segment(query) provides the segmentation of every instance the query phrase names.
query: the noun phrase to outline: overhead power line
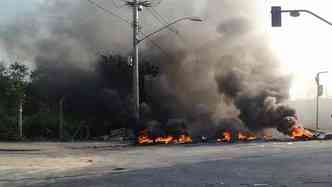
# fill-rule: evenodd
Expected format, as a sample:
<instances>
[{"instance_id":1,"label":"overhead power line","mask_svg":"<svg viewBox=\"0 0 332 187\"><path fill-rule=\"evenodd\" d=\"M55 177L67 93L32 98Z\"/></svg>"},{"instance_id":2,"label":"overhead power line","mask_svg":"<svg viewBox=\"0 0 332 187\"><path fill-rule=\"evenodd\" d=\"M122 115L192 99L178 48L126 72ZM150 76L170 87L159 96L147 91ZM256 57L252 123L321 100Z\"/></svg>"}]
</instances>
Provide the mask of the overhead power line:
<instances>
[{"instance_id":1,"label":"overhead power line","mask_svg":"<svg viewBox=\"0 0 332 187\"><path fill-rule=\"evenodd\" d=\"M162 18L161 17L158 13L155 12L155 8L154 10L151 6L149 9L148 7L148 10L154 18L156 18L157 21L162 24L166 23L168 21L166 21Z\"/></svg>"},{"instance_id":2,"label":"overhead power line","mask_svg":"<svg viewBox=\"0 0 332 187\"><path fill-rule=\"evenodd\" d=\"M153 40L152 39L148 39L148 40L152 45L156 47L163 53L164 53L165 56L170 57L171 57L171 55L159 45Z\"/></svg>"},{"instance_id":3,"label":"overhead power line","mask_svg":"<svg viewBox=\"0 0 332 187\"><path fill-rule=\"evenodd\" d=\"M153 17L162 25L167 25L169 22L161 15L152 7L151 7L149 8L148 9L148 10ZM178 31L173 27L168 27L167 29L176 34L178 34Z\"/></svg>"},{"instance_id":4,"label":"overhead power line","mask_svg":"<svg viewBox=\"0 0 332 187\"><path fill-rule=\"evenodd\" d=\"M128 20L108 9L99 4L92 0L87 0L88 2L106 13L107 13L119 19L130 26L132 26L132 23ZM154 46L160 50L164 55L170 57L169 53L168 53L159 45L151 39L148 39L148 43L149 42ZM145 33L141 31L139 32L143 35L145 35Z\"/></svg>"},{"instance_id":5,"label":"overhead power line","mask_svg":"<svg viewBox=\"0 0 332 187\"><path fill-rule=\"evenodd\" d=\"M154 8L152 6L150 9L153 13L157 15L157 17L159 17L162 21L163 22L166 24L170 23L169 22Z\"/></svg>"},{"instance_id":6,"label":"overhead power line","mask_svg":"<svg viewBox=\"0 0 332 187\"><path fill-rule=\"evenodd\" d=\"M154 40L150 38L147 38L147 41L155 47L159 49L165 56L170 57L171 57L171 55L159 45ZM139 32L141 36L139 37L144 38L142 37L146 36L146 33L143 32L141 28ZM143 16L142 19L144 19ZM142 20L143 22L145 21L143 20ZM151 8L153 7L148 7Z\"/></svg>"},{"instance_id":7,"label":"overhead power line","mask_svg":"<svg viewBox=\"0 0 332 187\"><path fill-rule=\"evenodd\" d=\"M93 5L97 8L117 18L123 22L127 24L132 27L132 23L127 19L115 13L109 9L106 8L96 2L92 0L87 0L89 3ZM152 7L149 7L150 11L151 14L163 25L167 25L168 23L168 21ZM147 41L151 44L157 48L166 56L170 57L171 55L152 39L148 39ZM169 27L168 29L176 34L182 39L183 39L181 35L179 33L175 28ZM140 32L144 37L145 33L144 32L140 31ZM159 0L157 4L161 4L161 0ZM127 2L124 0L119 0L125 2Z\"/></svg>"},{"instance_id":8,"label":"overhead power line","mask_svg":"<svg viewBox=\"0 0 332 187\"><path fill-rule=\"evenodd\" d=\"M160 14L157 10L152 7L149 7L148 10L155 19L162 25L168 25L169 23L165 17ZM171 26L167 28L167 29L177 35L181 41L187 44L188 44L188 42L180 33L177 29Z\"/></svg>"},{"instance_id":9,"label":"overhead power line","mask_svg":"<svg viewBox=\"0 0 332 187\"><path fill-rule=\"evenodd\" d=\"M155 7L161 4L163 0L150 0L151 6L149 7Z\"/></svg>"},{"instance_id":10,"label":"overhead power line","mask_svg":"<svg viewBox=\"0 0 332 187\"><path fill-rule=\"evenodd\" d=\"M117 8L121 8L125 6L126 6L126 2L123 0L119 0L125 3L121 5L118 5L116 2L116 0L112 0L113 5Z\"/></svg>"},{"instance_id":11,"label":"overhead power line","mask_svg":"<svg viewBox=\"0 0 332 187\"><path fill-rule=\"evenodd\" d=\"M105 8L99 4L92 0L87 0L88 2L98 8L111 15L130 25L131 25L131 22L125 18L124 18L121 16L108 9Z\"/></svg>"}]
</instances>

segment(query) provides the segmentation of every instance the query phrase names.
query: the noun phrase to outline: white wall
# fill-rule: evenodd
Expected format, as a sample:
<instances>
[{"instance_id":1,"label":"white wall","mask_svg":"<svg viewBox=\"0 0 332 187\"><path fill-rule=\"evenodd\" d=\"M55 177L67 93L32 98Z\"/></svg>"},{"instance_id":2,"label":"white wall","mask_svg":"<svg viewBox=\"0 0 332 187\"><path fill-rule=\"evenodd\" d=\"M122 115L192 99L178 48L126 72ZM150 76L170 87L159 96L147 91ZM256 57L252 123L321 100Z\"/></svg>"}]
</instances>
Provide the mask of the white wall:
<instances>
[{"instance_id":1,"label":"white wall","mask_svg":"<svg viewBox=\"0 0 332 187\"><path fill-rule=\"evenodd\" d=\"M311 128L315 128L316 105L316 101L313 99L309 100L299 100L289 101L288 104L292 107L296 109L301 121L305 127ZM332 112L332 99L324 98L320 98L319 103L319 127L322 129L327 129L332 130L332 120L331 116Z\"/></svg>"}]
</instances>

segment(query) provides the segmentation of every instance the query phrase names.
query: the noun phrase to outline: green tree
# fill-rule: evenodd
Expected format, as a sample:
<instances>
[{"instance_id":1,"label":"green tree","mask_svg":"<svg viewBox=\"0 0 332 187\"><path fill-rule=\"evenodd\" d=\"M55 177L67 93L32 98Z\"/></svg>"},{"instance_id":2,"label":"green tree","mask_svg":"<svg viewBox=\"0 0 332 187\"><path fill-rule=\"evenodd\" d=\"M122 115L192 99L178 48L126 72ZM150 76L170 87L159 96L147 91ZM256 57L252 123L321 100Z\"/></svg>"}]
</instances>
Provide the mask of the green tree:
<instances>
[{"instance_id":1,"label":"green tree","mask_svg":"<svg viewBox=\"0 0 332 187\"><path fill-rule=\"evenodd\" d=\"M29 73L28 67L26 65L16 62L12 64L11 64L8 69L6 73L6 74L9 79L10 85L10 89L8 90L9 95L13 96L18 99L20 99L24 97L26 88L28 83L28 79Z\"/></svg>"},{"instance_id":2,"label":"green tree","mask_svg":"<svg viewBox=\"0 0 332 187\"><path fill-rule=\"evenodd\" d=\"M9 83L8 78L6 75L6 67L0 61L0 119L3 123L4 122L7 115L7 111L6 109L8 105L8 101L7 94L6 94L9 87ZM4 126L4 124L1 125Z\"/></svg>"},{"instance_id":3,"label":"green tree","mask_svg":"<svg viewBox=\"0 0 332 187\"><path fill-rule=\"evenodd\" d=\"M25 97L25 93L28 83L29 70L27 66L26 65L16 62L12 64L11 64L4 74L7 79L9 83L9 86L6 93L10 97L14 104L17 112L17 121L19 132L19 137L22 138L23 136L22 125L23 121L22 117L23 109L23 105Z\"/></svg>"}]
</instances>

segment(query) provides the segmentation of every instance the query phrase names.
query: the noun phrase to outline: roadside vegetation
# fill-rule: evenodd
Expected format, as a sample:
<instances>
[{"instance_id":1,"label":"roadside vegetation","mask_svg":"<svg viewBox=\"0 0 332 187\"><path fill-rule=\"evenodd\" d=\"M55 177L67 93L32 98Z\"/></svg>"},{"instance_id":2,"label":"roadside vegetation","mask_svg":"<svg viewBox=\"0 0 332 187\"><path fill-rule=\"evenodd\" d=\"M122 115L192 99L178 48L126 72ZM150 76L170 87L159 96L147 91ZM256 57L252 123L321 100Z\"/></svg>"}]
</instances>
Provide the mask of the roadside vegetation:
<instances>
[{"instance_id":1,"label":"roadside vegetation","mask_svg":"<svg viewBox=\"0 0 332 187\"><path fill-rule=\"evenodd\" d=\"M6 63L0 63L0 141L25 139L26 140L57 140L60 138L64 140L81 140L91 139L109 134L110 130L124 128L132 123L131 113L132 99L131 95L132 91L132 78L131 67L126 58L116 55L108 55L106 56L101 56L97 62L90 68L81 68L76 65L68 65L68 63L62 63L52 64L45 61L42 63L37 63L33 69L23 63L15 62L9 65L3 65ZM156 74L155 68L149 65L149 63L144 63L144 75ZM20 111L22 107L22 129L23 135L20 136L20 127L19 123ZM148 96L144 91L142 95L143 102L148 102ZM151 110L147 109L143 112L151 112ZM142 106L149 106L147 103Z\"/></svg>"}]
</instances>

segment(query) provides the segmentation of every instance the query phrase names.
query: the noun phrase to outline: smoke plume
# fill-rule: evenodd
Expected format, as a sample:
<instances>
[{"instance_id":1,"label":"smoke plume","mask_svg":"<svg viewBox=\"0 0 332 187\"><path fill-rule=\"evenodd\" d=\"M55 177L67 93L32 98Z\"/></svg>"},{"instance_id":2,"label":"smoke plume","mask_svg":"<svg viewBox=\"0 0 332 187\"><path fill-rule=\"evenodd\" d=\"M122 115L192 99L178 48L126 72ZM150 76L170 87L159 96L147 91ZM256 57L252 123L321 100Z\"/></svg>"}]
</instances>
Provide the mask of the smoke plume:
<instances>
[{"instance_id":1,"label":"smoke plume","mask_svg":"<svg viewBox=\"0 0 332 187\"><path fill-rule=\"evenodd\" d=\"M288 96L289 78L281 72L278 61L269 46L267 33L260 29L262 24L257 18L255 5L258 1L243 2L230 0L220 1L185 0L181 1L173 0L162 1L155 9L169 20L185 16L198 16L204 18L204 23L189 22L178 23L175 27L179 34L168 31L163 32L152 38L162 49L162 51L148 41L143 44L141 50L143 57L159 66L161 71L157 77L146 81L145 85L149 85L146 89L150 97L149 103L156 119L166 124L169 118L177 119L181 118L188 123L187 128L191 134L213 134L217 127L232 124L238 128L246 128L256 131L269 127L278 127L278 122L286 115L295 115L295 112L281 104ZM73 1L59 0L50 2L46 1L40 4L40 12L18 18L16 23L9 26L13 35L0 39L8 54L18 56L34 63L37 68L43 65L49 65L60 64L64 67L73 67L87 71L93 69L97 54L105 51L122 55L129 55L131 50L131 32L130 24L124 22L98 9L86 1ZM145 8L142 14L142 29L146 34L160 26ZM125 7L120 9L116 7L109 1L99 1L97 2L117 13L126 19L131 17L131 10ZM159 128L160 123L154 123L155 128Z\"/></svg>"}]
</instances>

